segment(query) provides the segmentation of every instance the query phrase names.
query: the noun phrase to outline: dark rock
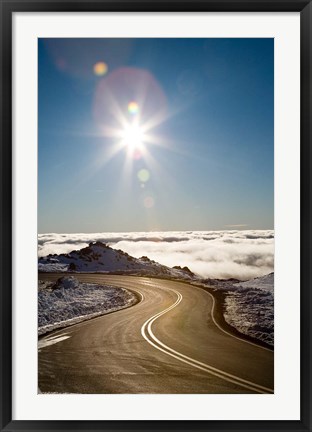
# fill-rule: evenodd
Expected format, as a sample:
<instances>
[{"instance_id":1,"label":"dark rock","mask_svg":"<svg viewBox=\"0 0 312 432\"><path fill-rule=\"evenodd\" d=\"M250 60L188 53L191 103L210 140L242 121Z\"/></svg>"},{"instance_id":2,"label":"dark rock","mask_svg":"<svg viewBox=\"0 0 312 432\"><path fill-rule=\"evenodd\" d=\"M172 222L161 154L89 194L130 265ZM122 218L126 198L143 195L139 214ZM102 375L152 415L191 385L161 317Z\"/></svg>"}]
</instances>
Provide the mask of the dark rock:
<instances>
[{"instance_id":1,"label":"dark rock","mask_svg":"<svg viewBox=\"0 0 312 432\"><path fill-rule=\"evenodd\" d=\"M76 269L76 264L74 263L70 263L69 267L68 268L69 271L75 271Z\"/></svg>"},{"instance_id":2,"label":"dark rock","mask_svg":"<svg viewBox=\"0 0 312 432\"><path fill-rule=\"evenodd\" d=\"M173 269L175 269L186 272L187 273L192 276L194 276L194 273L186 266L183 267L183 268L180 266L174 266Z\"/></svg>"},{"instance_id":3,"label":"dark rock","mask_svg":"<svg viewBox=\"0 0 312 432\"><path fill-rule=\"evenodd\" d=\"M143 256L139 259L145 262L151 262L151 261L147 256Z\"/></svg>"}]
</instances>

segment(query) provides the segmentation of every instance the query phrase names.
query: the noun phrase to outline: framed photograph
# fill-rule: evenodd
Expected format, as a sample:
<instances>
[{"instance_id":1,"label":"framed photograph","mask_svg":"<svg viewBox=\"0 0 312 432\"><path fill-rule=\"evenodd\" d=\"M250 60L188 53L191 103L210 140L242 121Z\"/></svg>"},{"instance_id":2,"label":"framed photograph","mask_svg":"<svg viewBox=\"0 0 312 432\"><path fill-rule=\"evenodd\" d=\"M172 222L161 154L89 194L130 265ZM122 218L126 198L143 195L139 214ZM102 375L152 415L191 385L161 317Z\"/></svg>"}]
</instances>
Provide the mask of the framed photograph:
<instances>
[{"instance_id":1,"label":"framed photograph","mask_svg":"<svg viewBox=\"0 0 312 432\"><path fill-rule=\"evenodd\" d=\"M311 329L310 310L311 216L310 181L311 158L311 1L226 1L180 2L58 1L15 2L2 0L1 5L2 40L1 161L2 166L1 211L1 431L30 430L250 430L311 431Z\"/></svg>"}]
</instances>

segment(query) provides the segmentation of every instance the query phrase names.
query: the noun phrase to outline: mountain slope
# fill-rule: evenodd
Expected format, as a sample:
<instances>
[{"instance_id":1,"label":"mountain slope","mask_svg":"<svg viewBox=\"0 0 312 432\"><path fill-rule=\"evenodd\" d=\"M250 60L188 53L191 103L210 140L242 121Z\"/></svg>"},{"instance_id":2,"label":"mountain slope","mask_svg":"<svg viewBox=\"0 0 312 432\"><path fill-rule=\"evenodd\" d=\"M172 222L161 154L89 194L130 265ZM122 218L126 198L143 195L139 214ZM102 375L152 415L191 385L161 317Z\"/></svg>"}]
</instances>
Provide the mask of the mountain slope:
<instances>
[{"instance_id":1,"label":"mountain slope","mask_svg":"<svg viewBox=\"0 0 312 432\"><path fill-rule=\"evenodd\" d=\"M86 247L80 250L75 250L67 254L62 254L58 255L54 254L39 258L38 263L38 270L42 272L57 272L61 271L68 272L90 272L134 274L167 277L190 279L195 275L187 268L170 268L151 260L147 257L135 258L120 250L113 249L101 242L92 242Z\"/></svg>"},{"instance_id":2,"label":"mountain slope","mask_svg":"<svg viewBox=\"0 0 312 432\"><path fill-rule=\"evenodd\" d=\"M270 274L243 282L233 284L233 288L229 288L225 302L225 320L240 332L261 340L272 346L274 345L274 272Z\"/></svg>"}]
</instances>

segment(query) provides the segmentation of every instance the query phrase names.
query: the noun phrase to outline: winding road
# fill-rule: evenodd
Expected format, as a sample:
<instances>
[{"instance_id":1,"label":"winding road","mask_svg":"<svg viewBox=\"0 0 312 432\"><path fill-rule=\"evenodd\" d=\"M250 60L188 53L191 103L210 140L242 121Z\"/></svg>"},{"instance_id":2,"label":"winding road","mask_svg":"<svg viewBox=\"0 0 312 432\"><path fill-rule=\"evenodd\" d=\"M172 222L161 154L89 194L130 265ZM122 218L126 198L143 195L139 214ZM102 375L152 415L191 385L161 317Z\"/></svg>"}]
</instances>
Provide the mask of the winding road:
<instances>
[{"instance_id":1,"label":"winding road","mask_svg":"<svg viewBox=\"0 0 312 432\"><path fill-rule=\"evenodd\" d=\"M234 336L222 329L214 318L215 301L212 295L202 289L185 283L141 277L91 274L78 274L74 276L83 282L105 284L127 288L137 294L139 302L134 306L68 327L41 338L38 359L38 384L41 392L108 394L118 393L123 394L155 393L166 394L233 393L273 393L274 381L274 353L270 350ZM40 280L56 280L61 274L40 274Z\"/></svg>"}]
</instances>

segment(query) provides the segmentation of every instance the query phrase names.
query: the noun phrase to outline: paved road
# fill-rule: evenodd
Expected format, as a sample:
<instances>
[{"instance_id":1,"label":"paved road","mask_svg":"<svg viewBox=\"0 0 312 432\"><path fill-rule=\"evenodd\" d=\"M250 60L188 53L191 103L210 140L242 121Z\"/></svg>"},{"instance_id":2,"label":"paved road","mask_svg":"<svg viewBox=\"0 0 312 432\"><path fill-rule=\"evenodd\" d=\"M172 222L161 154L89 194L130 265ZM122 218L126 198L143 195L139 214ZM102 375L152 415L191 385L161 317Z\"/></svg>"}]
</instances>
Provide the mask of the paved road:
<instances>
[{"instance_id":1,"label":"paved road","mask_svg":"<svg viewBox=\"0 0 312 432\"><path fill-rule=\"evenodd\" d=\"M39 350L39 387L42 392L81 393L160 393L164 394L183 393L272 393L274 382L274 355L272 351L239 339L223 331L215 321L213 313L214 303L213 297L202 289L183 283L139 277L95 275L74 275L84 282L104 283L131 289L137 293L140 300L135 306L75 325L46 336L39 342L53 343ZM40 279L54 280L61 275L40 275Z\"/></svg>"}]
</instances>

